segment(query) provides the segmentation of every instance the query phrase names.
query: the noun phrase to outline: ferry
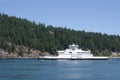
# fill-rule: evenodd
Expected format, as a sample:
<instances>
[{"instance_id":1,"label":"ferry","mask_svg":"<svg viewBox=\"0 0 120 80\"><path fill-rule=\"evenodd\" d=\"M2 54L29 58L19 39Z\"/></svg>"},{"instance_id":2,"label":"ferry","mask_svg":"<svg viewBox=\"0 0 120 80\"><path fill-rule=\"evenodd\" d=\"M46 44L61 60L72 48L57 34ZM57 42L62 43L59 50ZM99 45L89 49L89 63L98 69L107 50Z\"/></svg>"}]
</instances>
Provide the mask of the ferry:
<instances>
[{"instance_id":1,"label":"ferry","mask_svg":"<svg viewBox=\"0 0 120 80\"><path fill-rule=\"evenodd\" d=\"M107 60L108 58L109 57L101 56L93 56L93 53L92 55L91 50L85 50L79 49L79 46L74 44L68 46L70 47L64 50L57 50L57 52L58 56L41 56L40 59L49 60L61 60L59 59L64 60Z\"/></svg>"}]
</instances>

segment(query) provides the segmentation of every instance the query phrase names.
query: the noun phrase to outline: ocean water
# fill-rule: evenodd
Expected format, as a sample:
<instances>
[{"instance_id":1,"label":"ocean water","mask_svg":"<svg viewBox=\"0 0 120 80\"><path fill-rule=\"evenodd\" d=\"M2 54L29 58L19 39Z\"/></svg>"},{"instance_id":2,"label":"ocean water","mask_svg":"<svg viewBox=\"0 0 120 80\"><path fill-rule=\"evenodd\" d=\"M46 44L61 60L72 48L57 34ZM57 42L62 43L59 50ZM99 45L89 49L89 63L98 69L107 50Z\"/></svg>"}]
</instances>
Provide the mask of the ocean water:
<instances>
[{"instance_id":1,"label":"ocean water","mask_svg":"<svg viewBox=\"0 0 120 80\"><path fill-rule=\"evenodd\" d=\"M0 59L0 80L120 80L120 59L116 59L102 60L46 60L28 59Z\"/></svg>"}]
</instances>

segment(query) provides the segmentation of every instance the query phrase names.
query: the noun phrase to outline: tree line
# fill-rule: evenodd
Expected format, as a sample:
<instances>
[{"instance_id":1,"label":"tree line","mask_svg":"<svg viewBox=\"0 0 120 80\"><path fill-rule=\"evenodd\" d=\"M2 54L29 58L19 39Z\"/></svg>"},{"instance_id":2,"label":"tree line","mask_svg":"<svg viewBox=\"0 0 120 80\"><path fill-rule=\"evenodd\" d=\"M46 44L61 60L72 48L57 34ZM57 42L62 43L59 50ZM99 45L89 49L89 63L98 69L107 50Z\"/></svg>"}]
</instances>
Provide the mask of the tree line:
<instances>
[{"instance_id":1,"label":"tree line","mask_svg":"<svg viewBox=\"0 0 120 80\"><path fill-rule=\"evenodd\" d=\"M26 19L15 17L17 16L9 16L3 13L0 13L0 48L11 53L15 51L17 51L16 50L15 46L18 45L28 47L33 49L40 50L43 52L48 52L51 54L57 55L56 54L56 50L60 50L59 49L63 50L69 46L67 45L74 43L79 45L80 47L81 48L85 50L90 49L93 53L95 55L110 55L112 51L113 52L120 52L120 36L118 35L111 35L99 33L91 32L79 31L71 29L70 29L63 27L58 27L50 25L46 25L42 23L35 23L35 21L30 21Z\"/></svg>"}]
</instances>

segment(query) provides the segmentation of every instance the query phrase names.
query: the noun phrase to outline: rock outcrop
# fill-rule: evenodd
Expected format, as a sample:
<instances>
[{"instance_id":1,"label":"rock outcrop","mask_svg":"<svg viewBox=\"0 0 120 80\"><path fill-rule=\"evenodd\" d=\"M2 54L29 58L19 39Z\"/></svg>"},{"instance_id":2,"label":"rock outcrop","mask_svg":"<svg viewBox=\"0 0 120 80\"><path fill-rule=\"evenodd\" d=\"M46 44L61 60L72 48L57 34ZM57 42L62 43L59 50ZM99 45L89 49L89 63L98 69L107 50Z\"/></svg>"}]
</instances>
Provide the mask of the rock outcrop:
<instances>
[{"instance_id":1,"label":"rock outcrop","mask_svg":"<svg viewBox=\"0 0 120 80\"><path fill-rule=\"evenodd\" d=\"M20 51L16 49L16 51L12 53L10 53L2 49L0 49L0 58L39 58L39 56L42 56L49 55L49 53L45 52L44 53L38 50L31 49L25 48L24 47L24 52L23 50L21 54Z\"/></svg>"}]
</instances>

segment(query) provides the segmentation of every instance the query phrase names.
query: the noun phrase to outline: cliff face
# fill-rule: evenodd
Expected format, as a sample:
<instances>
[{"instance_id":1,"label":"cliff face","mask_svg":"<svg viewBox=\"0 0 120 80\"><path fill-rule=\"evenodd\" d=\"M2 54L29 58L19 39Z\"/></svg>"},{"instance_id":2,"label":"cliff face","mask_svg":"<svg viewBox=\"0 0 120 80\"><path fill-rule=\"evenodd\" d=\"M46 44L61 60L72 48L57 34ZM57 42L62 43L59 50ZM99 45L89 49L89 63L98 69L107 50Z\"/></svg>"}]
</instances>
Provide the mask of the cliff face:
<instances>
[{"instance_id":1,"label":"cliff face","mask_svg":"<svg viewBox=\"0 0 120 80\"><path fill-rule=\"evenodd\" d=\"M109 56L112 57L120 57L120 52L111 52L113 53Z\"/></svg>"},{"instance_id":2,"label":"cliff face","mask_svg":"<svg viewBox=\"0 0 120 80\"><path fill-rule=\"evenodd\" d=\"M18 50L18 47L15 52L11 53L8 52L2 49L0 49L0 58L39 58L39 56L49 55L49 53L45 52L44 53L38 50L30 49L23 47L25 48L21 50L23 51Z\"/></svg>"},{"instance_id":3,"label":"cliff face","mask_svg":"<svg viewBox=\"0 0 120 80\"><path fill-rule=\"evenodd\" d=\"M0 58L6 58L7 55L8 57L8 52L7 52L2 49L0 49Z\"/></svg>"}]
</instances>

